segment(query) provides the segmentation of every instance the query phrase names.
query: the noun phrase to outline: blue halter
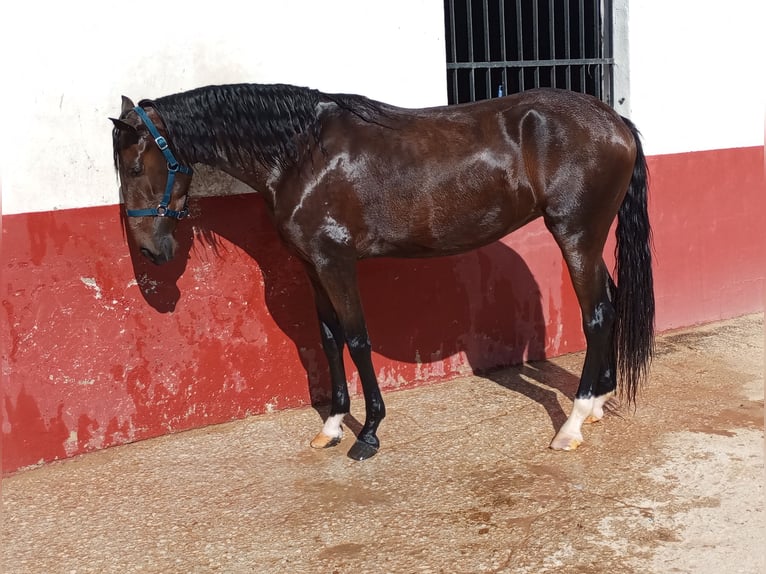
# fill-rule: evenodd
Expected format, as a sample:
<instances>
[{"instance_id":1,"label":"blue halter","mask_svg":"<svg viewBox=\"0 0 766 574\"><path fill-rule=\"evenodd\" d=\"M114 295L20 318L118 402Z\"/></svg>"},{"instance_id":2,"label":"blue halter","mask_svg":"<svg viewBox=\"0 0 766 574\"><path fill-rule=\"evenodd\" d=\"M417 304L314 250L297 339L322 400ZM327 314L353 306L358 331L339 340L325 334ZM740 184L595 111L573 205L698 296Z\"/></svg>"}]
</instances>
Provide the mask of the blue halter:
<instances>
[{"instance_id":1,"label":"blue halter","mask_svg":"<svg viewBox=\"0 0 766 574\"><path fill-rule=\"evenodd\" d=\"M180 172L189 175L193 173L191 168L179 164L169 147L167 140L161 135L148 116L142 108L137 106L134 110L142 120L153 137L155 142L164 156L167 162L168 176L164 195L159 205L155 208L135 210L127 210L126 212L129 217L142 217L147 216L170 217L180 220L188 216L188 194L185 198L183 208L179 211L169 209L169 205L175 180L175 173Z\"/></svg>"}]
</instances>

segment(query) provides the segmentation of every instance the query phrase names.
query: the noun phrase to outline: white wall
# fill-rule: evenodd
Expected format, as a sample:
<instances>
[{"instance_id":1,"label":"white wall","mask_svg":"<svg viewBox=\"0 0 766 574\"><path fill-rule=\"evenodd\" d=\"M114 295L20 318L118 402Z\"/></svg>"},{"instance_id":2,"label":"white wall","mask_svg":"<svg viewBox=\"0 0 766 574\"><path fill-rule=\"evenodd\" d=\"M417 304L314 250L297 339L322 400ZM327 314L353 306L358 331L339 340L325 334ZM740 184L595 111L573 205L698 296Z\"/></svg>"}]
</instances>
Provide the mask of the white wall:
<instances>
[{"instance_id":1,"label":"white wall","mask_svg":"<svg viewBox=\"0 0 766 574\"><path fill-rule=\"evenodd\" d=\"M629 0L630 101L632 117L644 135L647 153L652 155L764 145L763 118L766 99L766 44L763 39L766 28L766 1L757 0Z\"/></svg>"},{"instance_id":2,"label":"white wall","mask_svg":"<svg viewBox=\"0 0 766 574\"><path fill-rule=\"evenodd\" d=\"M85 1L4 3L0 11L0 108L4 117L0 134L0 177L3 181L3 207L5 214L110 204L118 202L117 184L112 168L109 115L117 115L121 93L133 98L156 97L206 84L247 81L296 83L328 91L356 92L411 108L446 102L443 0L293 0L241 2L237 0L209 2L173 0L145 4ZM627 24L614 27L624 40L618 50L618 97L627 97L619 112L631 115L643 133L648 154L662 154L763 144L763 116L766 97L766 52L762 38L766 24L766 1L750 0L617 0L618 14L628 14Z\"/></svg>"},{"instance_id":3,"label":"white wall","mask_svg":"<svg viewBox=\"0 0 766 574\"><path fill-rule=\"evenodd\" d=\"M0 133L0 172L3 182L3 208L5 214L111 204L119 201L111 154L111 126L106 117L119 115L121 93L134 98L156 97L207 84L243 82L292 83L329 91L355 92L400 105L415 107L446 103L443 0L291 0L243 2L239 0L194 1L174 0L144 3L125 3L76 0L65 2L5 2L0 10L0 55L2 59L0 101L3 117Z\"/></svg>"}]
</instances>

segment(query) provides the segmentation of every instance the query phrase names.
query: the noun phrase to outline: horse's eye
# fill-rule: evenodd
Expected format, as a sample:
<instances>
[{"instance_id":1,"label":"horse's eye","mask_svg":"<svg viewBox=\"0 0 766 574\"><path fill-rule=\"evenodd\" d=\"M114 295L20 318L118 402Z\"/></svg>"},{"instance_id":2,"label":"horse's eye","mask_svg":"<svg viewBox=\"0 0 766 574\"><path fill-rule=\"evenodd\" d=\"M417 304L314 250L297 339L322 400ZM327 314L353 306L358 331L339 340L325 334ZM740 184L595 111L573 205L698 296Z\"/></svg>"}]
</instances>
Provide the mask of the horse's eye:
<instances>
[{"instance_id":1,"label":"horse's eye","mask_svg":"<svg viewBox=\"0 0 766 574\"><path fill-rule=\"evenodd\" d=\"M137 162L130 168L129 172L131 176L137 176L135 177L142 175L143 171L143 164L139 162Z\"/></svg>"}]
</instances>

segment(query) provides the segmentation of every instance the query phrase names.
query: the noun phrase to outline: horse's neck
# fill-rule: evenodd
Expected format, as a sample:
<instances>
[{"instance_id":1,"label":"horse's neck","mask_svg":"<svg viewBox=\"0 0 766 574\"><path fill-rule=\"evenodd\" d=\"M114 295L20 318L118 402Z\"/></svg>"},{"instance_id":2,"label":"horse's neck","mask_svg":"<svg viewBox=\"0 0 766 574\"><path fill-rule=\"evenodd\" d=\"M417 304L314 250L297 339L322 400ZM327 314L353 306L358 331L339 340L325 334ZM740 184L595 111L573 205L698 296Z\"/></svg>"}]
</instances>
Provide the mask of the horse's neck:
<instances>
[{"instance_id":1,"label":"horse's neck","mask_svg":"<svg viewBox=\"0 0 766 574\"><path fill-rule=\"evenodd\" d=\"M239 167L226 164L221 164L213 166L241 182L247 185L263 196L269 206L273 211L275 190L275 186L281 175L280 171L261 166L254 168L243 169Z\"/></svg>"}]
</instances>

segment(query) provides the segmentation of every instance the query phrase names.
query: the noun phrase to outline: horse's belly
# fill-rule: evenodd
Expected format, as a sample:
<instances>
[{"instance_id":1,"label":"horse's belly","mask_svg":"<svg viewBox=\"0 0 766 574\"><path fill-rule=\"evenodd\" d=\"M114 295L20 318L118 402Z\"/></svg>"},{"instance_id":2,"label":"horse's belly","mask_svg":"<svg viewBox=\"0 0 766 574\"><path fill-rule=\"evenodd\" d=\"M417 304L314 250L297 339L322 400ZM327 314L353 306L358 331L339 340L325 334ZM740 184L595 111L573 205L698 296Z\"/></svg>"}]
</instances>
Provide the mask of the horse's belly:
<instances>
[{"instance_id":1,"label":"horse's belly","mask_svg":"<svg viewBox=\"0 0 766 574\"><path fill-rule=\"evenodd\" d=\"M501 238L535 218L539 215L532 201L525 201L517 193L511 201L506 193L484 194L474 197L456 196L448 197L438 194L431 195L428 201L416 202L405 209L388 210L399 213L400 217L379 219L375 226L378 248L384 251L381 255L405 257L428 257L455 254L486 245Z\"/></svg>"}]
</instances>

